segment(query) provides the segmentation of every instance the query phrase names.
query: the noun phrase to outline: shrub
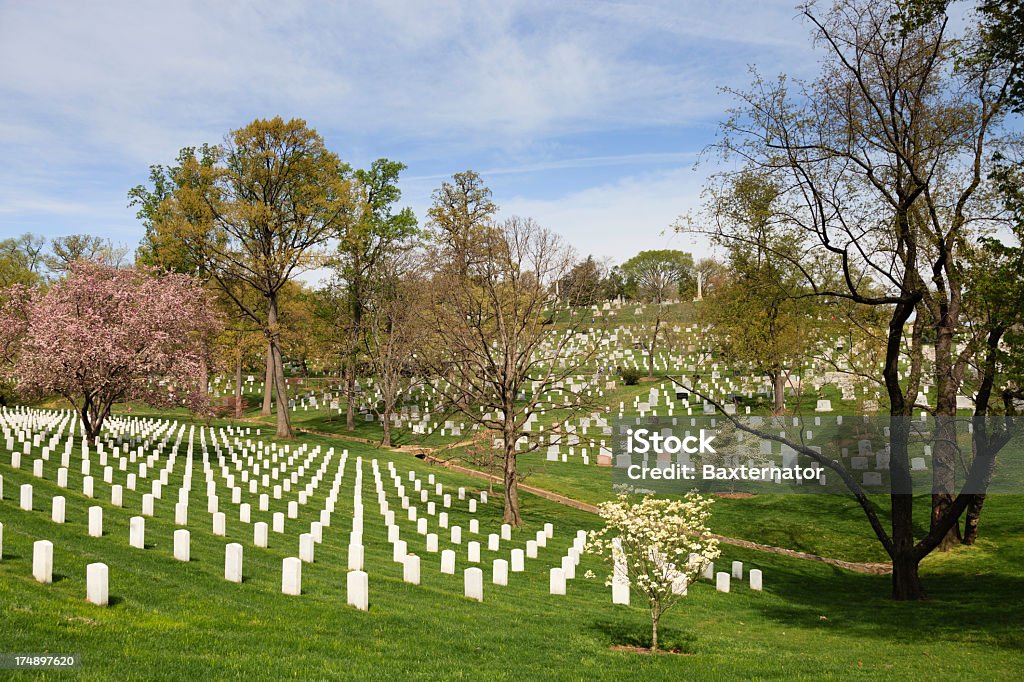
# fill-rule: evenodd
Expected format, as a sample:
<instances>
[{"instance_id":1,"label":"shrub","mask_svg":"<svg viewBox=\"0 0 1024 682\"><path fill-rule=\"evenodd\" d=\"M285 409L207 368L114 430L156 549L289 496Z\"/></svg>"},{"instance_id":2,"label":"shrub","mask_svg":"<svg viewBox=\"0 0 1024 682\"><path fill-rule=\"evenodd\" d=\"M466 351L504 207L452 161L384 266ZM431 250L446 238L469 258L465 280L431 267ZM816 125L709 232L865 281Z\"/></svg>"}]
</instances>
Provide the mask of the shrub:
<instances>
[{"instance_id":1,"label":"shrub","mask_svg":"<svg viewBox=\"0 0 1024 682\"><path fill-rule=\"evenodd\" d=\"M638 370L631 368L623 368L620 374L626 386L627 385L636 385L639 381L641 375Z\"/></svg>"}]
</instances>

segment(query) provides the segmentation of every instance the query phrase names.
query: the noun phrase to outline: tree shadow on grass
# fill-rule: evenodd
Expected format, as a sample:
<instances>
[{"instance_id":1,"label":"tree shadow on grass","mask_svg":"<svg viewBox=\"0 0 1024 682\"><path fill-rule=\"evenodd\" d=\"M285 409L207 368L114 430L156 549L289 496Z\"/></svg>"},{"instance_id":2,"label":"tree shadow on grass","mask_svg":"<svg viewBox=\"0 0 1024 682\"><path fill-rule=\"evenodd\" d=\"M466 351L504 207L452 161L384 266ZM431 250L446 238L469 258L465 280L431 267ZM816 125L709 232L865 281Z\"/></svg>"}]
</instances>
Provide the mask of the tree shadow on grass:
<instances>
[{"instance_id":1,"label":"tree shadow on grass","mask_svg":"<svg viewBox=\"0 0 1024 682\"><path fill-rule=\"evenodd\" d=\"M891 599L891 577L887 575L872 576L856 575L837 569L827 574L809 574L789 569L776 569L766 576L766 586L775 598L754 607L765 616L791 628L818 630L824 628L865 638L875 637L890 643L921 643L928 637L956 641L979 638L995 646L1016 650L1024 649L1024 577L1002 575L924 574L923 580L929 599L915 602L899 602Z\"/></svg>"},{"instance_id":2,"label":"tree shadow on grass","mask_svg":"<svg viewBox=\"0 0 1024 682\"><path fill-rule=\"evenodd\" d=\"M604 620L592 623L588 628L604 635L610 646L640 647L647 650L651 644L651 635L650 622L648 618L643 618L634 623ZM695 653L697 638L693 633L676 628L659 626L659 649L690 654Z\"/></svg>"}]
</instances>

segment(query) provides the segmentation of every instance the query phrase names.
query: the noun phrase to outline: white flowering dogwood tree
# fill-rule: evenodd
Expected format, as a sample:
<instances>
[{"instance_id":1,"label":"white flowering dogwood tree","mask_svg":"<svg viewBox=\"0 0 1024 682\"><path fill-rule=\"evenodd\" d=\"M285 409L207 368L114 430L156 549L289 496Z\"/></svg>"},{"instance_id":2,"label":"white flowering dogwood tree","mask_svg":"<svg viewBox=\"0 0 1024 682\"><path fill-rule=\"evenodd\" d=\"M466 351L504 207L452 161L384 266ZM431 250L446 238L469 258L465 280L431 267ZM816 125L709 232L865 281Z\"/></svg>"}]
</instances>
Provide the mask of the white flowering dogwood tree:
<instances>
[{"instance_id":1,"label":"white flowering dogwood tree","mask_svg":"<svg viewBox=\"0 0 1024 682\"><path fill-rule=\"evenodd\" d=\"M626 584L633 593L649 604L652 630L652 651L658 648L658 627L661 616L686 594L686 586L699 576L707 564L719 556L718 542L707 527L712 500L691 491L682 499L668 499L646 496L634 503L627 494L620 494L616 500L599 504L599 512L605 524L602 529L590 532L587 552L612 559L612 571L606 579L606 585Z\"/></svg>"}]
</instances>

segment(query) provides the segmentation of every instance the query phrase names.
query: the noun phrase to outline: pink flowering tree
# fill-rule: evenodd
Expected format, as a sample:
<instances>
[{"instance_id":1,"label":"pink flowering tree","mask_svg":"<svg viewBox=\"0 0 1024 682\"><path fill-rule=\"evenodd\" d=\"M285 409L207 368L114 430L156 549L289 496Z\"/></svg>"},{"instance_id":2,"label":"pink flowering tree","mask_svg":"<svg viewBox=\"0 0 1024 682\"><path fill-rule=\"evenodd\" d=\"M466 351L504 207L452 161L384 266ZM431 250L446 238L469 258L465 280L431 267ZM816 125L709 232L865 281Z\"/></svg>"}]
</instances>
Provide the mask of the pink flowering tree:
<instances>
[{"instance_id":1,"label":"pink flowering tree","mask_svg":"<svg viewBox=\"0 0 1024 682\"><path fill-rule=\"evenodd\" d=\"M190 276L178 274L157 275L156 271L139 268L116 268L98 263L80 261L71 266L68 276L45 290L16 286L0 293L0 371L24 398L35 398L56 392L69 401L80 415L88 438L94 442L113 406L118 401L139 400L158 407L185 406L198 411L207 408L202 372L206 341L222 324L201 284Z\"/></svg>"}]
</instances>

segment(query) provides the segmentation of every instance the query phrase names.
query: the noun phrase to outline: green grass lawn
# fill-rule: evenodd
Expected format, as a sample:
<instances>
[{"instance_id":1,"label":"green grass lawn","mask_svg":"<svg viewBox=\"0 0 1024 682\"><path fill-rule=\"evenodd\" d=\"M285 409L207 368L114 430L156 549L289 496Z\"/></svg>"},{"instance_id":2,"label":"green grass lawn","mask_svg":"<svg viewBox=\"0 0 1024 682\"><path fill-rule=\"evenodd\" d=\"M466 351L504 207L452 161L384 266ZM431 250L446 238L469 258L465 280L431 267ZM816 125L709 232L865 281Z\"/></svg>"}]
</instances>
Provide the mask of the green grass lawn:
<instances>
[{"instance_id":1,"label":"green grass lawn","mask_svg":"<svg viewBox=\"0 0 1024 682\"><path fill-rule=\"evenodd\" d=\"M155 516L146 520L146 550L128 547L128 519L141 508L141 492L125 491L125 509L109 506L109 487L97 478L96 501L80 496L81 475L73 469L67 491L55 486L55 466L40 481L2 457L4 546L0 570L0 652L80 653L84 662L78 671L11 673L11 679L61 677L81 679L493 679L497 680L746 679L1007 679L1017 677L1024 662L1024 531L1020 498L990 497L979 545L927 560L922 571L931 599L922 603L891 603L887 577L854 574L817 563L724 546L720 567L736 559L764 570L765 592L759 594L736 582L728 595L700 582L663 622L663 644L688 654L655 656L612 650L612 645L644 645L649 635L648 613L634 600L634 607L613 606L602 580L573 579L564 598L548 595L547 569L557 563L577 530L596 527L594 516L524 494L525 528L515 533L511 546L521 546L545 521L555 523L555 537L522 574L511 574L508 588L490 585L490 561L498 555L482 550L486 601L478 604L462 597L463 549L455 577L438 572L439 556L425 553L413 523L396 513L403 537L423 559L421 586L403 584L377 509L368 461L364 463L364 539L371 597L368 613L345 606L346 549L355 456L395 461L399 472L433 473L447 486L479 487L481 483L402 454L308 436L297 441L349 449L350 454L338 506L313 565L303 566L303 596L291 597L280 594L281 559L297 554L297 534L315 518L316 503L307 506L265 550L252 547L252 526L239 523L235 507L222 497L221 508L228 513L228 538L213 537L199 485L194 484L189 518L193 562L185 564L172 560L173 504L182 468L178 465ZM868 546L865 523L847 499L815 496L770 499L718 500L712 530L789 547L818 537L823 553L854 553L853 544ZM113 605L104 609L85 603L85 565L95 560L109 564ZM38 538L55 542L55 584L43 586L31 578L31 543ZM238 586L223 580L224 544L235 540L245 545L244 582ZM86 508L94 503L104 507L105 537L86 536ZM496 497L478 512L483 534L497 531L501 501ZM49 501L57 493L68 498L67 524L50 522ZM17 486L26 481L35 485L34 512L17 509ZM596 559L586 556L578 572L606 570ZM457 504L451 523L466 525L467 513ZM399 507L388 477L383 475L393 510ZM333 479L333 464L318 494ZM283 501L272 501L272 511L283 509Z\"/></svg>"}]
</instances>

